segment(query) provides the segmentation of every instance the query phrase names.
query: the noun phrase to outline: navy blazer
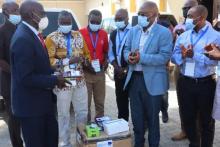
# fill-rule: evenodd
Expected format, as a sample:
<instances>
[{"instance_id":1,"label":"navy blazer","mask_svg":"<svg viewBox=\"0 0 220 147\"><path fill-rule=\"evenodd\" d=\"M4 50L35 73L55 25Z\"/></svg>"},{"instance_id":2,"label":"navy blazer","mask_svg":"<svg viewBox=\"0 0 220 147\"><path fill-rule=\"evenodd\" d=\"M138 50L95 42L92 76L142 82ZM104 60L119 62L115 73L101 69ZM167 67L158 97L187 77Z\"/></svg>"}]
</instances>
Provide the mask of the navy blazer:
<instances>
[{"instance_id":1,"label":"navy blazer","mask_svg":"<svg viewBox=\"0 0 220 147\"><path fill-rule=\"evenodd\" d=\"M18 27L12 39L10 48L11 64L12 88L12 110L15 116L22 117L33 117L45 115L54 113L54 106L53 95L52 90L57 82L57 77L51 75L53 72L50 65L48 55L46 51L42 45L39 39L32 30L22 23Z\"/></svg>"}]
</instances>

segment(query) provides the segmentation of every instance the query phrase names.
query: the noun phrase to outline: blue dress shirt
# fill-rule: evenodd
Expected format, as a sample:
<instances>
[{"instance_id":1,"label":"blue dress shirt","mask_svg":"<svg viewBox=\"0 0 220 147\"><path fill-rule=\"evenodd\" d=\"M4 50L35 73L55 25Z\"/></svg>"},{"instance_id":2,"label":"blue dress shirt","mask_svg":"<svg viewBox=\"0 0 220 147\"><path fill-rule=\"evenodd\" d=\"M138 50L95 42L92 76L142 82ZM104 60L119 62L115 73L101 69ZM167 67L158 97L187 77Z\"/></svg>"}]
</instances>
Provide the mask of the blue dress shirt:
<instances>
[{"instance_id":1,"label":"blue dress shirt","mask_svg":"<svg viewBox=\"0 0 220 147\"><path fill-rule=\"evenodd\" d=\"M176 42L171 60L176 65L180 66L180 70L181 74L185 75L185 70L186 62L194 62L195 64L194 74L193 78L200 78L205 77L211 75L215 73L215 66L217 65L217 61L211 60L207 57L204 54L205 50L204 47L212 43L220 45L220 33L219 33L213 29L210 25L206 24L198 33L194 30L190 30L185 32L179 36ZM193 44L200 38L200 40L193 46L193 50L194 54L193 58L189 58L183 59L182 57L180 45L184 45L186 49L188 46L192 44L191 42L191 38L192 36Z\"/></svg>"}]
</instances>

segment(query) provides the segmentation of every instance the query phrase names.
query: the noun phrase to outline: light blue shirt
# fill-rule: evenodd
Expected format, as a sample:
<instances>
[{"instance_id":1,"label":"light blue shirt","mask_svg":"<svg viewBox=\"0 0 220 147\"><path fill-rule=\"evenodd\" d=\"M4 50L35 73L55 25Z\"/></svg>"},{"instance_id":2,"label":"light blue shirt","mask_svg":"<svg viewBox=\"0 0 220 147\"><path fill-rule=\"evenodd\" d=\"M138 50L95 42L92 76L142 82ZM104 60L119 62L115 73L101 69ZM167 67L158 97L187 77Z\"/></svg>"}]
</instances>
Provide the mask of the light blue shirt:
<instances>
[{"instance_id":1,"label":"light blue shirt","mask_svg":"<svg viewBox=\"0 0 220 147\"><path fill-rule=\"evenodd\" d=\"M204 47L212 43L220 45L220 33L219 33L213 29L210 25L206 24L198 33L194 30L190 30L185 32L179 36L176 42L171 60L176 65L180 66L181 71L181 74L185 75L185 72L186 62L193 62L195 63L194 74L193 78L200 78L205 77L211 75L215 73L215 66L217 65L217 61L211 60L207 57L204 54L205 50ZM189 58L183 59L182 57L180 45L184 45L186 49L191 43L191 36L192 34L193 45L196 41L202 34L204 34L201 38L193 48L194 54L193 58ZM207 27L209 27L208 28L207 32L205 32Z\"/></svg>"},{"instance_id":2,"label":"light blue shirt","mask_svg":"<svg viewBox=\"0 0 220 147\"><path fill-rule=\"evenodd\" d=\"M129 29L130 31L131 26L129 23L126 28L123 31L118 29L117 31L116 40L116 55L118 56L118 60L117 58L119 66L121 66L121 62L122 52L123 47L126 41L127 36ZM110 63L115 60L116 60L114 55L112 47L113 47L113 44L110 38L109 41L109 50L108 55L109 61Z\"/></svg>"}]
</instances>

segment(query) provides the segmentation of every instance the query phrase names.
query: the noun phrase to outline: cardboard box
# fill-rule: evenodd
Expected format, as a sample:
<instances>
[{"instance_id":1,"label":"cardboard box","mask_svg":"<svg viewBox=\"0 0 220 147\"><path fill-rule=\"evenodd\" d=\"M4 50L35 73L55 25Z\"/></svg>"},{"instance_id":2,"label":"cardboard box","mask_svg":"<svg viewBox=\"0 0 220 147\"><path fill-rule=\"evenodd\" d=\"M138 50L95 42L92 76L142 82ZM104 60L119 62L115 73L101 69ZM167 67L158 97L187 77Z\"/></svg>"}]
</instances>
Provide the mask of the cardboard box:
<instances>
[{"instance_id":1,"label":"cardboard box","mask_svg":"<svg viewBox=\"0 0 220 147\"><path fill-rule=\"evenodd\" d=\"M100 137L89 138L87 137L83 138L78 131L76 137L76 139L77 147L132 147L132 143L130 131L126 132L120 133L113 135L110 136L103 132L102 131ZM106 142L104 141L108 141L113 143L110 145L99 145L103 142Z\"/></svg>"}]
</instances>

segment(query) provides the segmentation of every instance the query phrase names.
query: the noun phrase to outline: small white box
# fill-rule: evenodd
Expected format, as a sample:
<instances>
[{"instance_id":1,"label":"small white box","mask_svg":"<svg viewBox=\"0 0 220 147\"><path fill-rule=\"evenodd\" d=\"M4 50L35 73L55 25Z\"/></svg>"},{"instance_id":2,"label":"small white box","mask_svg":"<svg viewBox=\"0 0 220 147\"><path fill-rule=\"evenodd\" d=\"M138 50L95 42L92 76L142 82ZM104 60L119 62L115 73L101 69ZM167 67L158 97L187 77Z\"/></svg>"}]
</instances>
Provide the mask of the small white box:
<instances>
[{"instance_id":1,"label":"small white box","mask_svg":"<svg viewBox=\"0 0 220 147\"><path fill-rule=\"evenodd\" d=\"M123 119L116 119L118 120L107 121L103 122L104 132L109 135L113 135L119 133L129 131L129 127L128 122Z\"/></svg>"}]
</instances>

